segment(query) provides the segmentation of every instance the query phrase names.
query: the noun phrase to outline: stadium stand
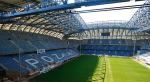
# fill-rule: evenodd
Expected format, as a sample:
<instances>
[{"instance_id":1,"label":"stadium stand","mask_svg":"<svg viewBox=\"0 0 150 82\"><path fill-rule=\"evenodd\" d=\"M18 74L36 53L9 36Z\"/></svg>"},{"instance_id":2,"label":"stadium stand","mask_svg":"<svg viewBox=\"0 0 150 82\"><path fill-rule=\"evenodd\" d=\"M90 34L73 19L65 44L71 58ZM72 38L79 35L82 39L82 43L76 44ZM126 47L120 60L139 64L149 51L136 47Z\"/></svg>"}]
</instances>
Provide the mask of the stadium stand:
<instances>
[{"instance_id":1,"label":"stadium stand","mask_svg":"<svg viewBox=\"0 0 150 82\"><path fill-rule=\"evenodd\" d=\"M81 52L84 54L105 54L109 55L124 56L132 56L133 52L139 50L140 48L140 46L136 45L135 50L134 49L134 45L131 43L133 43L132 40L130 44L130 40L128 41L124 40L112 39L113 40L106 39L102 39L104 40L100 39L99 40L97 39L95 40L89 40L88 39L87 44L81 45L79 49L81 49Z\"/></svg>"},{"instance_id":2,"label":"stadium stand","mask_svg":"<svg viewBox=\"0 0 150 82\"><path fill-rule=\"evenodd\" d=\"M79 44L78 42L79 41L70 42L70 44L78 43L78 44L74 45L71 46L67 44L67 41L52 37L50 39L49 36L33 34L26 33L22 32L10 31L2 31L0 37L4 37L2 38L4 39L0 40L1 43L0 48L1 57L0 58L0 65L6 72L8 79L11 80L16 81L16 78L20 76L19 75L21 72L21 77L25 77L34 76L39 74L44 73L54 68L71 59L79 56L79 52L76 49ZM45 52L39 53L37 53L37 50L39 50L44 48ZM22 35L18 35L18 33L20 34ZM6 37L3 36L8 36ZM12 77L13 74L13 79Z\"/></svg>"},{"instance_id":3,"label":"stadium stand","mask_svg":"<svg viewBox=\"0 0 150 82\"><path fill-rule=\"evenodd\" d=\"M65 50L67 49L60 49L62 50L58 50L48 51L44 53L40 54L33 53L31 54L25 54L17 55L9 56L5 56L5 55L0 57L0 63L1 61L0 65L6 70L8 75L12 73L18 73L18 75L21 71L22 76L29 76L39 73L43 73L49 70L55 68L53 67L57 66L57 64L59 65L65 61L66 61L71 58L76 57L79 55L76 51L75 53L72 49Z\"/></svg>"},{"instance_id":4,"label":"stadium stand","mask_svg":"<svg viewBox=\"0 0 150 82\"><path fill-rule=\"evenodd\" d=\"M98 55L121 56L133 56L138 54L140 55L135 57L144 60L145 63L150 65L150 61L149 48L150 48L149 41L150 37L149 27L150 23L149 21L150 15L149 11L150 7L146 7L150 2L149 0L146 0L144 4L141 5L137 11L129 21L118 20L91 22L93 23L85 23L81 16L78 14L83 11L77 11L73 9L78 8L85 6L90 6L108 3L121 2L128 1L130 0L76 0L70 3L69 0L9 0L0 0L0 60L0 72L3 71L7 73L3 75L10 80L16 82L21 82L24 78L28 78L32 76L36 76L42 73L45 73L57 67L62 65L70 60L80 56L82 54L87 55L91 54ZM108 9L99 9L104 11ZM135 8L132 5L131 8Z\"/></svg>"},{"instance_id":5,"label":"stadium stand","mask_svg":"<svg viewBox=\"0 0 150 82\"><path fill-rule=\"evenodd\" d=\"M149 52L150 45L143 45L139 51L138 49L137 56L136 54L134 58L141 62L150 66L150 50Z\"/></svg>"}]
</instances>

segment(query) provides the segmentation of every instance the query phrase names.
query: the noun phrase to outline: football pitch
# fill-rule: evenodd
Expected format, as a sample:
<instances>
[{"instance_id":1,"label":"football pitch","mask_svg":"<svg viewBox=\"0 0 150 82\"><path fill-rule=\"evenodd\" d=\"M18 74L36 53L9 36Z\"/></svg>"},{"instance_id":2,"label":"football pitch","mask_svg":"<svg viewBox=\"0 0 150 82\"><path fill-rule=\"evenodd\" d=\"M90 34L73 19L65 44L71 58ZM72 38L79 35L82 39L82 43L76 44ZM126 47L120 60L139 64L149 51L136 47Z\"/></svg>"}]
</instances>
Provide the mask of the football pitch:
<instances>
[{"instance_id":1,"label":"football pitch","mask_svg":"<svg viewBox=\"0 0 150 82\"><path fill-rule=\"evenodd\" d=\"M81 56L77 58L53 70L51 70L51 71L36 77L30 80L29 82L150 82L150 69L146 68L143 66L139 64L130 58L126 57L107 57L89 56Z\"/></svg>"}]
</instances>

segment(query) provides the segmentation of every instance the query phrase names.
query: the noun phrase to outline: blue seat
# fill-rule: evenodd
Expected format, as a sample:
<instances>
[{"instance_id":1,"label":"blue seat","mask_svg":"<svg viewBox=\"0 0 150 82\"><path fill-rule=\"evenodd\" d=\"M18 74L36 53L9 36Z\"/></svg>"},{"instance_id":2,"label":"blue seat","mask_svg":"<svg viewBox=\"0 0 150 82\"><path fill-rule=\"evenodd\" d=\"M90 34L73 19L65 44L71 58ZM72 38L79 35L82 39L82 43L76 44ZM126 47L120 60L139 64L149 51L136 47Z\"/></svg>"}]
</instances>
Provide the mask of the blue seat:
<instances>
[{"instance_id":1,"label":"blue seat","mask_svg":"<svg viewBox=\"0 0 150 82\"><path fill-rule=\"evenodd\" d=\"M27 74L28 72L28 70L27 69L22 67L23 66L19 66L21 65L15 61L12 56L4 56L0 57L0 64L7 68L9 71L13 71L17 72L17 71L22 73L23 74Z\"/></svg>"}]
</instances>

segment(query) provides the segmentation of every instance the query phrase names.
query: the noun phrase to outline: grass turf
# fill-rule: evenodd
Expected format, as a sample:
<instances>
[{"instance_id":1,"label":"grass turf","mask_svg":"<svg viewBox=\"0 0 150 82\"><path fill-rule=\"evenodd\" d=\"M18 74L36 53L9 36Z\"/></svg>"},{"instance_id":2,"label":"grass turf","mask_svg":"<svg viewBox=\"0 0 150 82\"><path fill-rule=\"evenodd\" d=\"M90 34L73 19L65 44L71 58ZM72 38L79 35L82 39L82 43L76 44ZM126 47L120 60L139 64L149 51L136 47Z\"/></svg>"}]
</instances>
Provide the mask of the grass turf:
<instances>
[{"instance_id":1,"label":"grass turf","mask_svg":"<svg viewBox=\"0 0 150 82\"><path fill-rule=\"evenodd\" d=\"M30 82L103 82L102 77L103 79L103 75L101 75L104 57L90 56L82 56L78 58L69 62L47 73L43 74L42 74L39 76L30 80ZM107 82L150 82L150 69L146 68L143 66L134 61L130 58L124 57L109 57L105 60L107 61L106 68L106 76L104 81Z\"/></svg>"},{"instance_id":2,"label":"grass turf","mask_svg":"<svg viewBox=\"0 0 150 82\"><path fill-rule=\"evenodd\" d=\"M141 65L135 61L130 58L125 57L119 58L121 57L110 57L109 59L110 69L109 69L112 73L112 77L108 78L111 79L109 82L150 82L150 69L147 68ZM110 74L109 76L111 76Z\"/></svg>"},{"instance_id":3,"label":"grass turf","mask_svg":"<svg viewBox=\"0 0 150 82\"><path fill-rule=\"evenodd\" d=\"M96 68L99 67L101 63L100 62L100 57L94 56L82 56L65 64L47 73L43 74L42 74L39 76L35 78L30 80L30 82L101 82L101 77L98 76L101 71ZM93 75L94 74L96 75ZM100 81L97 81L98 80Z\"/></svg>"}]
</instances>

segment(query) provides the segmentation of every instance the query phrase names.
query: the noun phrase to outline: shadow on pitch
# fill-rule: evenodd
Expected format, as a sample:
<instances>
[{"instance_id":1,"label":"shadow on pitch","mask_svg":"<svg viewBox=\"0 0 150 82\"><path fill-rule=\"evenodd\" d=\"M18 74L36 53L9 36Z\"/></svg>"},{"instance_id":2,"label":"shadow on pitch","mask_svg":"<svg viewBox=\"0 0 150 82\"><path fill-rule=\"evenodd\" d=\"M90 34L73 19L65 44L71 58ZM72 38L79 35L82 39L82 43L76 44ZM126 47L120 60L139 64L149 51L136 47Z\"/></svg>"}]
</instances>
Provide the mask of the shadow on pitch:
<instances>
[{"instance_id":1,"label":"shadow on pitch","mask_svg":"<svg viewBox=\"0 0 150 82\"><path fill-rule=\"evenodd\" d=\"M96 56L82 56L78 58L76 58L76 59L69 62L49 72L41 75L29 81L32 82L94 82L89 80L94 73L96 69L99 62L99 58Z\"/></svg>"}]
</instances>

